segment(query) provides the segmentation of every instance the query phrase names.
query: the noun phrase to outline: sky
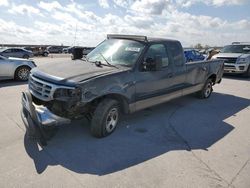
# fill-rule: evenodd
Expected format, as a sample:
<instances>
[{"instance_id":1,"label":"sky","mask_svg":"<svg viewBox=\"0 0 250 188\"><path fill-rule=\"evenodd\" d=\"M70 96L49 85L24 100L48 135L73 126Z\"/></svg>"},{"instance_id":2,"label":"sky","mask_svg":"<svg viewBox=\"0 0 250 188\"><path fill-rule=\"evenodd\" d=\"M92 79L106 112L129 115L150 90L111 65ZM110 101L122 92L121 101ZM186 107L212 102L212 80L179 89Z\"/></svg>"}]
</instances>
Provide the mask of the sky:
<instances>
[{"instance_id":1,"label":"sky","mask_svg":"<svg viewBox=\"0 0 250 188\"><path fill-rule=\"evenodd\" d=\"M34 0L0 0L0 43L23 44L70 45L95 46L106 38L106 34L125 34L144 35L152 37L158 37L176 39L182 42L183 46L188 47L200 43L203 45L218 46L223 46L231 43L235 41L245 41L250 42L250 0L95 0L62 0L58 1Z\"/></svg>"}]
</instances>

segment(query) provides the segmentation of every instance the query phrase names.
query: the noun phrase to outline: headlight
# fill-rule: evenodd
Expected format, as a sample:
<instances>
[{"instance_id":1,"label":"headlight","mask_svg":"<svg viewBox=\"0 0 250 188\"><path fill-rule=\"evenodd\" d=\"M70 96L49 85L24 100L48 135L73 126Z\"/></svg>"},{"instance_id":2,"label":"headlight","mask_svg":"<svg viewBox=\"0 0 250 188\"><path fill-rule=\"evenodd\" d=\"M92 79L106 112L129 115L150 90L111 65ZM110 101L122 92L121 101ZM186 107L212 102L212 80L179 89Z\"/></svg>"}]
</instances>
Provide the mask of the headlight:
<instances>
[{"instance_id":1,"label":"headlight","mask_svg":"<svg viewBox=\"0 0 250 188\"><path fill-rule=\"evenodd\" d=\"M35 66L33 67L37 67L37 66L34 61L31 61L31 63Z\"/></svg>"},{"instance_id":2,"label":"headlight","mask_svg":"<svg viewBox=\"0 0 250 188\"><path fill-rule=\"evenodd\" d=\"M238 64L245 64L247 61L247 59L243 58L238 58L237 61Z\"/></svg>"},{"instance_id":3,"label":"headlight","mask_svg":"<svg viewBox=\"0 0 250 188\"><path fill-rule=\"evenodd\" d=\"M54 98L58 99L61 98L65 98L65 97L67 98L71 97L69 98L77 97L81 96L81 90L80 88L72 89L59 88L58 90L57 88L54 94Z\"/></svg>"}]
</instances>

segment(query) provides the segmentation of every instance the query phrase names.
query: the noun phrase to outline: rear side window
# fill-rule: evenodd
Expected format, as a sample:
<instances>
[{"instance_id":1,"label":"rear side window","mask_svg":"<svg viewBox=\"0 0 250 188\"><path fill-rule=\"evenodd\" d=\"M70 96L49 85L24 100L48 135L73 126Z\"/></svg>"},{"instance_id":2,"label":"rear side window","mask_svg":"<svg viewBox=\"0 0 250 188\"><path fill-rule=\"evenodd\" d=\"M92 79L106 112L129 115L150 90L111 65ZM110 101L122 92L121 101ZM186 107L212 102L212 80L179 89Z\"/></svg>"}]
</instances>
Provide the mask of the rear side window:
<instances>
[{"instance_id":1,"label":"rear side window","mask_svg":"<svg viewBox=\"0 0 250 188\"><path fill-rule=\"evenodd\" d=\"M152 45L151 45L146 53L145 58L150 58L154 59L156 55L160 55L162 58L162 67L167 67L169 64L169 60L165 46L162 44L154 44Z\"/></svg>"},{"instance_id":2,"label":"rear side window","mask_svg":"<svg viewBox=\"0 0 250 188\"><path fill-rule=\"evenodd\" d=\"M183 50L181 44L178 42L170 42L168 43L168 47L171 57L172 55L173 63L174 65L179 66L183 65L184 61Z\"/></svg>"}]
</instances>

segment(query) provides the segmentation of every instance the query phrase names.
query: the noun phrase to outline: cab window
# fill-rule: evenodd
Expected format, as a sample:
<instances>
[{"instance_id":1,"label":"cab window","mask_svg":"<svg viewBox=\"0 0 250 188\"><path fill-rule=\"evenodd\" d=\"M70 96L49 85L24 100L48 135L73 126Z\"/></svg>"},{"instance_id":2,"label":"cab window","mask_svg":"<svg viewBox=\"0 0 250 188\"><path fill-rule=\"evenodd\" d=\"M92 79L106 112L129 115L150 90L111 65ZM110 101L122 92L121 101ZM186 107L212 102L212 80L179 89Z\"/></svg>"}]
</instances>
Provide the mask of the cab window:
<instances>
[{"instance_id":1,"label":"cab window","mask_svg":"<svg viewBox=\"0 0 250 188\"><path fill-rule=\"evenodd\" d=\"M174 65L177 66L182 66L185 60L184 59L184 55L182 47L180 43L178 42L169 42L168 44L168 48L173 60Z\"/></svg>"},{"instance_id":2,"label":"cab window","mask_svg":"<svg viewBox=\"0 0 250 188\"><path fill-rule=\"evenodd\" d=\"M165 44L152 44L148 49L145 55L145 59L150 58L154 59L156 55L157 56L158 55L162 57L162 67L167 67L169 64L169 60L166 49L164 45Z\"/></svg>"}]
</instances>

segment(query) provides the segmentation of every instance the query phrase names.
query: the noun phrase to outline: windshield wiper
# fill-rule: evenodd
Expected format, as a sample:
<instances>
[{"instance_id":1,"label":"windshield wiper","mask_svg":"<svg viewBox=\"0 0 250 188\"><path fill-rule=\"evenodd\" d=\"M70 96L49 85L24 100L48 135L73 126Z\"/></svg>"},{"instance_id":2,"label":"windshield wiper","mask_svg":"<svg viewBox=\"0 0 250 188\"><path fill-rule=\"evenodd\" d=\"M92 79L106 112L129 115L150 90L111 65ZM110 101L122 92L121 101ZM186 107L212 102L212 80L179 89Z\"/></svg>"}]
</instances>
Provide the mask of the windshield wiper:
<instances>
[{"instance_id":1,"label":"windshield wiper","mask_svg":"<svg viewBox=\"0 0 250 188\"><path fill-rule=\"evenodd\" d=\"M110 67L114 67L118 69L119 68L114 65L110 64L106 58L104 57L102 53L99 53L103 59L104 59L108 66L109 64ZM101 65L103 65L105 64L102 64L100 61L99 64L101 63Z\"/></svg>"},{"instance_id":2,"label":"windshield wiper","mask_svg":"<svg viewBox=\"0 0 250 188\"><path fill-rule=\"evenodd\" d=\"M95 65L99 67L104 66L114 67L118 69L120 69L114 65L110 64L104 56L100 53L99 53L104 60L105 60L106 64L104 64L100 61L90 61L89 58L85 57L82 57L85 59L82 59L90 63L94 63Z\"/></svg>"}]
</instances>

